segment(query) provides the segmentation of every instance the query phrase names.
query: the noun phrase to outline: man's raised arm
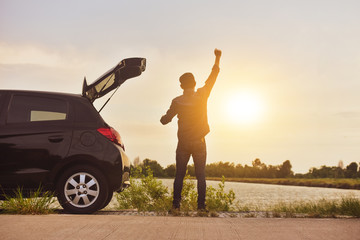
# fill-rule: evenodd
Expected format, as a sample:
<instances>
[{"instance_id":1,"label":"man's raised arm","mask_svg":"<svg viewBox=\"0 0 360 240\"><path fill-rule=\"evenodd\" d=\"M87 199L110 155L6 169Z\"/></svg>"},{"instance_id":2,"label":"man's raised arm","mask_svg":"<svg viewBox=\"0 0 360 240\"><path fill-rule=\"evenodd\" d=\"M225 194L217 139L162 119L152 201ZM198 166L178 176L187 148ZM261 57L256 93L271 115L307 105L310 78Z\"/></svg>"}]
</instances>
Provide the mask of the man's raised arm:
<instances>
[{"instance_id":1,"label":"man's raised arm","mask_svg":"<svg viewBox=\"0 0 360 240\"><path fill-rule=\"evenodd\" d=\"M220 66L220 62L221 54L222 54L221 50L217 49L216 50L215 48L214 53L216 57L215 61L215 65L219 67Z\"/></svg>"},{"instance_id":2,"label":"man's raised arm","mask_svg":"<svg viewBox=\"0 0 360 240\"><path fill-rule=\"evenodd\" d=\"M220 70L219 66L220 62L221 54L222 54L221 50L217 49L215 49L214 52L215 56L216 56L214 65L212 69L212 71L209 76L205 83L205 86L201 89L204 89L205 90L207 95L209 95L215 83L215 82Z\"/></svg>"}]
</instances>

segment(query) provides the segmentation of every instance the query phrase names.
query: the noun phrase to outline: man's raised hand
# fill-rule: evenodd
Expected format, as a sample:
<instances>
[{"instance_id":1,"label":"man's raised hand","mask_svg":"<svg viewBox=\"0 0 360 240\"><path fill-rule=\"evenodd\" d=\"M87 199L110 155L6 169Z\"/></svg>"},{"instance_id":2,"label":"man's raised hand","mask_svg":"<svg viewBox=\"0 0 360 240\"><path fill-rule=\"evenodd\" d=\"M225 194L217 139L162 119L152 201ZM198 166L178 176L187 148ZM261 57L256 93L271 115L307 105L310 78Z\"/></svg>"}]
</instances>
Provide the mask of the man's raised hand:
<instances>
[{"instance_id":1,"label":"man's raised hand","mask_svg":"<svg viewBox=\"0 0 360 240\"><path fill-rule=\"evenodd\" d=\"M214 52L215 56L219 58L220 58L222 53L221 50L217 49L215 49Z\"/></svg>"}]
</instances>

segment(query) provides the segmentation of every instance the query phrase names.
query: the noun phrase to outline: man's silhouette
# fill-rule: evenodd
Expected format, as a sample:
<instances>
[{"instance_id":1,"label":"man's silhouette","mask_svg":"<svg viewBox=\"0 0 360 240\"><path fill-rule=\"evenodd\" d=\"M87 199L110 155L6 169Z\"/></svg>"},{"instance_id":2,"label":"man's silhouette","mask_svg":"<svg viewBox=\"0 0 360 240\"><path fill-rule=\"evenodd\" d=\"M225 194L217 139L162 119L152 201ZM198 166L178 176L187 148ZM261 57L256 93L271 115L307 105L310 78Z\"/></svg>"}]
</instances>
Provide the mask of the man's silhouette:
<instances>
[{"instance_id":1,"label":"man's silhouette","mask_svg":"<svg viewBox=\"0 0 360 240\"><path fill-rule=\"evenodd\" d=\"M205 136L210 132L207 116L207 100L214 85L219 72L219 65L221 54L221 50L215 49L214 53L216 57L215 62L210 75L206 81L204 86L195 91L196 82L192 73L184 73L179 79L183 90L183 95L179 96L172 100L171 106L165 115L160 120L164 125L170 122L176 114L178 118L178 143L176 151L176 175L174 184L173 209L180 209L181 194L183 185L183 180L185 176L188 162L192 154L195 167L197 181L198 197L198 210L205 210L206 181L205 180L206 150Z\"/></svg>"}]
</instances>

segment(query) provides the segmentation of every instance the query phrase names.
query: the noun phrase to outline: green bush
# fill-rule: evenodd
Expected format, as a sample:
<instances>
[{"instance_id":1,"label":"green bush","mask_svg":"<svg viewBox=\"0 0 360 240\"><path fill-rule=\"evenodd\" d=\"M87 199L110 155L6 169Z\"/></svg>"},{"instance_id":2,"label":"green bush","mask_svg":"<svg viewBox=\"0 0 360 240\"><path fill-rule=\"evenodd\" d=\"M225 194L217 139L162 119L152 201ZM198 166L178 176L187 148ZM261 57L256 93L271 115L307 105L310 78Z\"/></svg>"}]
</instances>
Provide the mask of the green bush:
<instances>
[{"instance_id":1,"label":"green bush","mask_svg":"<svg viewBox=\"0 0 360 240\"><path fill-rule=\"evenodd\" d=\"M29 198L24 197L22 188L18 187L15 192L15 197L5 196L5 200L0 204L0 208L3 209L3 213L16 214L48 214L54 212L51 208L51 204L55 203L54 194L51 192L43 192L41 186L35 191L30 193Z\"/></svg>"},{"instance_id":2,"label":"green bush","mask_svg":"<svg viewBox=\"0 0 360 240\"><path fill-rule=\"evenodd\" d=\"M136 168L134 175L141 178L137 179L131 178L130 180L131 186L120 193L116 195L116 197L118 204L118 209L136 209L139 211L150 211L163 212L168 210L171 206L171 200L169 196L167 187L163 186L161 181L154 178L152 172L150 168L146 168L146 176L142 173L142 169Z\"/></svg>"},{"instance_id":3,"label":"green bush","mask_svg":"<svg viewBox=\"0 0 360 240\"><path fill-rule=\"evenodd\" d=\"M211 211L228 211L232 210L232 206L234 202L235 198L235 194L233 190L231 189L227 194L224 189L225 187L225 177L222 177L222 181L218 184L218 188L216 190L215 188L211 186L207 187L206 196L206 202L207 208Z\"/></svg>"},{"instance_id":4,"label":"green bush","mask_svg":"<svg viewBox=\"0 0 360 240\"><path fill-rule=\"evenodd\" d=\"M159 213L168 211L172 205L172 197L173 193L169 193L167 187L163 186L161 181L154 178L150 168L146 168L145 175L143 169L139 168L135 168L132 175L137 177L137 179L130 178L131 186L120 193L116 195L118 204L117 209L136 209L141 212L144 211L155 211ZM206 199L206 203L210 211L228 211L230 210L235 199L235 194L231 189L227 194L224 189L225 185L225 178L224 178L217 189L211 186L207 187ZM197 199L198 195L196 190L195 181L191 180L189 175L186 175L184 180L182 192L181 211L187 215L189 212L197 210Z\"/></svg>"}]
</instances>

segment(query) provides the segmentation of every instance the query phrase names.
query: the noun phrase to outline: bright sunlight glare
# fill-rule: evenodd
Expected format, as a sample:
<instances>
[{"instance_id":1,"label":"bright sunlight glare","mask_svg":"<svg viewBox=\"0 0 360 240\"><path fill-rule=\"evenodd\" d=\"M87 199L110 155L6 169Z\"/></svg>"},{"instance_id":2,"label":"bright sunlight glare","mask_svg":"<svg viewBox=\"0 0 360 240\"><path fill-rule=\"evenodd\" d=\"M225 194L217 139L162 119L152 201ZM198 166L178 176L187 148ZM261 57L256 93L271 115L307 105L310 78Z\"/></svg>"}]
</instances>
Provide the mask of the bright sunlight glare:
<instances>
[{"instance_id":1,"label":"bright sunlight glare","mask_svg":"<svg viewBox=\"0 0 360 240\"><path fill-rule=\"evenodd\" d=\"M228 97L226 105L226 109L227 115L230 121L237 124L252 124L259 121L263 112L263 104L260 98L256 94L249 92L239 92Z\"/></svg>"}]
</instances>

